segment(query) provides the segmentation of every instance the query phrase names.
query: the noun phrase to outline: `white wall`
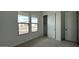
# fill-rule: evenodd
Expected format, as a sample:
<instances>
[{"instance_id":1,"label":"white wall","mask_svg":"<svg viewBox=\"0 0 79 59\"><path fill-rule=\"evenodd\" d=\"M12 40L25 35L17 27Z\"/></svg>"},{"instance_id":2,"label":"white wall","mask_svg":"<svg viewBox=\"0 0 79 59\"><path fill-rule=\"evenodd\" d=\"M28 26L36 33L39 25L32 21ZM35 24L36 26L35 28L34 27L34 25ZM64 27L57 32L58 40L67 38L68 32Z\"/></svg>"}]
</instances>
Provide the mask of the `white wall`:
<instances>
[{"instance_id":1,"label":"white wall","mask_svg":"<svg viewBox=\"0 0 79 59\"><path fill-rule=\"evenodd\" d=\"M0 46L8 46L12 45L15 41L16 39L17 41L16 36L16 31L17 33L16 28L16 22L17 16L17 12L7 12L9 11L5 12L7 11L3 12L5 11L0 11L0 21L1 29L0 27L1 31L0 36L1 34L0 41Z\"/></svg>"},{"instance_id":2,"label":"white wall","mask_svg":"<svg viewBox=\"0 0 79 59\"><path fill-rule=\"evenodd\" d=\"M56 21L56 40L59 40L60 42L61 38L61 12L57 11L59 12L55 11L47 11L43 12L43 15L48 15L48 37L55 39L55 19ZM55 12L56 14L56 20L55 17Z\"/></svg>"},{"instance_id":3,"label":"white wall","mask_svg":"<svg viewBox=\"0 0 79 59\"><path fill-rule=\"evenodd\" d=\"M40 31L33 33L31 33L24 35L19 36L18 34L18 30L17 19L18 12L16 11L9 11L11 12L7 11L0 11L0 31L1 29L0 33L1 37L0 38L0 46L14 46L20 44L24 42L35 38L43 35L43 29L42 25L43 27L42 13L40 12L30 12L30 14L38 15L39 17L39 29L38 30Z\"/></svg>"},{"instance_id":4,"label":"white wall","mask_svg":"<svg viewBox=\"0 0 79 59\"><path fill-rule=\"evenodd\" d=\"M62 41L61 40L61 12L56 12L56 40Z\"/></svg>"}]
</instances>

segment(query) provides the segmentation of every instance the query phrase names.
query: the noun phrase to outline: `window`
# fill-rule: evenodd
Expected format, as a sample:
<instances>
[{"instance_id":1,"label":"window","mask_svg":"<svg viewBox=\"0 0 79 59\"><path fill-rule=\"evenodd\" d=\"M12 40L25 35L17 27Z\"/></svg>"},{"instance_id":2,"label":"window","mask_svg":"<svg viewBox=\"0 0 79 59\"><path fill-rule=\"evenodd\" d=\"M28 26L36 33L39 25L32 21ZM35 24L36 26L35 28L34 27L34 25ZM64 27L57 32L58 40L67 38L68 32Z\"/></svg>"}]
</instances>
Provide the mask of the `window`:
<instances>
[{"instance_id":1,"label":"window","mask_svg":"<svg viewBox=\"0 0 79 59\"><path fill-rule=\"evenodd\" d=\"M19 12L18 13L18 26L19 30L18 28L19 35L28 33L33 32L37 32L38 30L38 17L36 16L30 16L30 14L29 13Z\"/></svg>"},{"instance_id":2,"label":"window","mask_svg":"<svg viewBox=\"0 0 79 59\"><path fill-rule=\"evenodd\" d=\"M38 18L33 16L31 18L31 31L33 32L37 32L38 30Z\"/></svg>"},{"instance_id":3,"label":"window","mask_svg":"<svg viewBox=\"0 0 79 59\"><path fill-rule=\"evenodd\" d=\"M29 16L18 15L18 23L19 31L19 35L22 34L29 33Z\"/></svg>"}]
</instances>

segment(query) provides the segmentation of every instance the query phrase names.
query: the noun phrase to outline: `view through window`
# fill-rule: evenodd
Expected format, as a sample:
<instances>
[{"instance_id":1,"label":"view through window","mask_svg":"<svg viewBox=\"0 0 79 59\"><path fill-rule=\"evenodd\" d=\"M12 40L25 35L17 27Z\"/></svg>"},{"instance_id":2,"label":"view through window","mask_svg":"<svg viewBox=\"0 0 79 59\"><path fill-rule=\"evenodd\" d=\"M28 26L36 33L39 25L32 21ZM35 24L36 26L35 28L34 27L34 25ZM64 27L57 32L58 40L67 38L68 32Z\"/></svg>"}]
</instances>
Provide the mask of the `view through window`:
<instances>
[{"instance_id":1,"label":"view through window","mask_svg":"<svg viewBox=\"0 0 79 59\"><path fill-rule=\"evenodd\" d=\"M18 15L18 22L19 30L19 34L22 34L29 33L29 17L27 16Z\"/></svg>"}]
</instances>

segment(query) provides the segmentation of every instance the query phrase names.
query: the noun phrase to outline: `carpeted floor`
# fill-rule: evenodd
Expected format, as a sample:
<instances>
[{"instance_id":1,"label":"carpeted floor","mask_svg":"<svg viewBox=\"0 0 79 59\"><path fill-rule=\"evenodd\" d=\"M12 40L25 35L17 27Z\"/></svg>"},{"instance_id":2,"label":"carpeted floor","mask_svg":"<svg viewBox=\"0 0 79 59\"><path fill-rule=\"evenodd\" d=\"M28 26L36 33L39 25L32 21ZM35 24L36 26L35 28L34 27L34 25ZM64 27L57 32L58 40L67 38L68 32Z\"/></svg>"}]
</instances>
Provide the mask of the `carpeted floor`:
<instances>
[{"instance_id":1,"label":"carpeted floor","mask_svg":"<svg viewBox=\"0 0 79 59\"><path fill-rule=\"evenodd\" d=\"M41 38L34 39L28 42L26 42L17 46L18 47L78 47L78 44L75 42L63 41L58 41L54 39L51 39L47 37L39 37Z\"/></svg>"}]
</instances>

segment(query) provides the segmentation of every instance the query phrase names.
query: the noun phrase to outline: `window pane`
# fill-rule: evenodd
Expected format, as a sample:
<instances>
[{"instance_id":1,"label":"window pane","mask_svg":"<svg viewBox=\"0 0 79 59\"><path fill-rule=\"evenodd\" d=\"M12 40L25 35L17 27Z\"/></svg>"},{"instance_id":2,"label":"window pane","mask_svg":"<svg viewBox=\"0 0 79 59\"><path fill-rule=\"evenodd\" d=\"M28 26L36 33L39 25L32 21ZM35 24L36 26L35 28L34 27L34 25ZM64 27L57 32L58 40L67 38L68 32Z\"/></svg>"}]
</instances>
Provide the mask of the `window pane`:
<instances>
[{"instance_id":1,"label":"window pane","mask_svg":"<svg viewBox=\"0 0 79 59\"><path fill-rule=\"evenodd\" d=\"M29 31L29 25L27 24L19 24L19 34L22 34L30 32Z\"/></svg>"},{"instance_id":2,"label":"window pane","mask_svg":"<svg viewBox=\"0 0 79 59\"><path fill-rule=\"evenodd\" d=\"M18 23L29 23L29 17L27 16L18 15Z\"/></svg>"},{"instance_id":3,"label":"window pane","mask_svg":"<svg viewBox=\"0 0 79 59\"><path fill-rule=\"evenodd\" d=\"M38 23L38 18L36 17L31 17L31 22L34 23Z\"/></svg>"},{"instance_id":4,"label":"window pane","mask_svg":"<svg viewBox=\"0 0 79 59\"><path fill-rule=\"evenodd\" d=\"M36 24L31 24L32 32L34 32L38 31L38 25Z\"/></svg>"}]
</instances>

